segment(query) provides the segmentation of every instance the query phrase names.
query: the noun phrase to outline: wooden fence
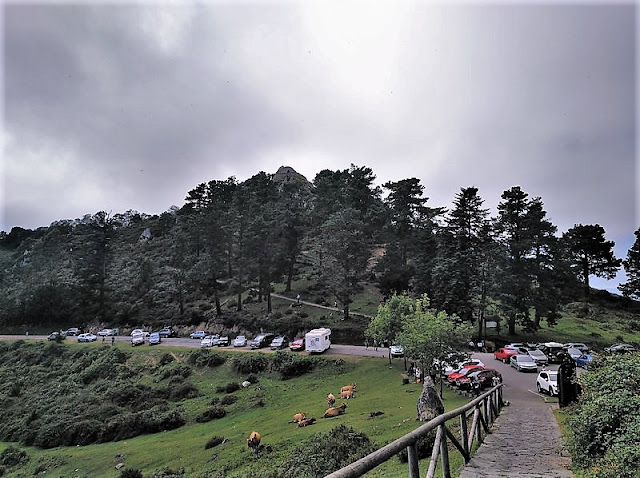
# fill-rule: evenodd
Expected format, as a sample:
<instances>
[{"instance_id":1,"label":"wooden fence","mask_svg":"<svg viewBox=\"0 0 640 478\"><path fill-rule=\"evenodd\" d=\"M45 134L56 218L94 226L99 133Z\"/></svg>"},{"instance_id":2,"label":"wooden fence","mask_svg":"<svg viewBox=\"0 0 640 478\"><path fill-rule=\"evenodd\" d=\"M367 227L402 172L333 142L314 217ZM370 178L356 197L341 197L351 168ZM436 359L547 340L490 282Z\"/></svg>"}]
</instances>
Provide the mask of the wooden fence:
<instances>
[{"instance_id":1,"label":"wooden fence","mask_svg":"<svg viewBox=\"0 0 640 478\"><path fill-rule=\"evenodd\" d=\"M409 478L420 478L419 466L416 443L420 438L436 428L436 436L426 478L433 478L435 474L439 456L442 467L442 477L451 478L448 450L448 439L461 452L466 464L471 458L471 451L475 441L480 445L488 433L490 425L494 422L503 407L502 392L503 384L499 384L462 407L438 416L415 430L351 464L326 476L325 478L352 478L359 477L395 456L403 450L407 450L408 456ZM457 417L460 421L460 437L456 437L452 431L447 428L446 422ZM471 427L467 426L471 419Z\"/></svg>"}]
</instances>

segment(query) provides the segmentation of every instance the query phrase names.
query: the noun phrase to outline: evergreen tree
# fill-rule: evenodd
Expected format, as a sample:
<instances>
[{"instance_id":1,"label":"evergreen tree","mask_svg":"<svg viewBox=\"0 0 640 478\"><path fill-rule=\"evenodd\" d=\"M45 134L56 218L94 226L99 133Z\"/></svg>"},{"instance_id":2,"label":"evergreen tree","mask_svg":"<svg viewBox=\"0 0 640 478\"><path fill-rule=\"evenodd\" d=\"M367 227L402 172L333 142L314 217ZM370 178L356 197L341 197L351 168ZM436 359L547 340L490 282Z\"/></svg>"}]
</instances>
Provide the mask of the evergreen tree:
<instances>
[{"instance_id":1,"label":"evergreen tree","mask_svg":"<svg viewBox=\"0 0 640 478\"><path fill-rule=\"evenodd\" d=\"M625 297L629 297L640 301L640 228L634 232L636 238L634 243L628 251L626 259L622 262L628 278L627 282L618 286L619 289Z\"/></svg>"},{"instance_id":2,"label":"evergreen tree","mask_svg":"<svg viewBox=\"0 0 640 478\"><path fill-rule=\"evenodd\" d=\"M589 277L593 275L608 279L614 278L623 260L614 257L613 248L615 243L611 241L606 241L604 228L598 224L592 225L585 225L579 224L568 230L563 236L563 240L567 247L573 264L576 276L582 280L584 288L584 294L587 299L590 295L590 286Z\"/></svg>"}]
</instances>

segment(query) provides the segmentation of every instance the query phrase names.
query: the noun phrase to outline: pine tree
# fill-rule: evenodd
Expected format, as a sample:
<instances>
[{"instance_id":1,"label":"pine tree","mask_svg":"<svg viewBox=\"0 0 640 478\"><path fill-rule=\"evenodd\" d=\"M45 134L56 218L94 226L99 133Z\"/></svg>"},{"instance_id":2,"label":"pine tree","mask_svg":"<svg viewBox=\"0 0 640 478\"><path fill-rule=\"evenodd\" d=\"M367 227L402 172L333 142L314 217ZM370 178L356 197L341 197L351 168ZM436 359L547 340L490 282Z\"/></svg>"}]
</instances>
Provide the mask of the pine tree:
<instances>
[{"instance_id":1,"label":"pine tree","mask_svg":"<svg viewBox=\"0 0 640 478\"><path fill-rule=\"evenodd\" d=\"M635 241L631 248L628 251L627 258L622 262L628 278L627 282L618 286L619 289L625 297L629 297L640 301L640 228L634 232L636 237Z\"/></svg>"}]
</instances>

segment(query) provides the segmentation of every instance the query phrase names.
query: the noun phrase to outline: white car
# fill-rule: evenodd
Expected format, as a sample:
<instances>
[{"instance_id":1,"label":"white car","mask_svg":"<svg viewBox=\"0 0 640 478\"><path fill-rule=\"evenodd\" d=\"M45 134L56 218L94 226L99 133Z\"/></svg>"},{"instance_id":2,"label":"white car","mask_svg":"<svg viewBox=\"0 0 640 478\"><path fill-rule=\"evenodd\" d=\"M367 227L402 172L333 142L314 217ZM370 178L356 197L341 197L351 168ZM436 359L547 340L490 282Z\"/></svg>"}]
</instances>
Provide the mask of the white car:
<instances>
[{"instance_id":1,"label":"white car","mask_svg":"<svg viewBox=\"0 0 640 478\"><path fill-rule=\"evenodd\" d=\"M242 335L239 335L234 339L233 344L234 347L246 347L247 343L247 339L246 336Z\"/></svg>"},{"instance_id":2,"label":"white car","mask_svg":"<svg viewBox=\"0 0 640 478\"><path fill-rule=\"evenodd\" d=\"M138 334L142 334L145 339L149 337L150 333L141 329L134 329L131 333L130 335L133 336Z\"/></svg>"},{"instance_id":3,"label":"white car","mask_svg":"<svg viewBox=\"0 0 640 478\"><path fill-rule=\"evenodd\" d=\"M132 334L131 341L132 346L141 345L143 345L145 342L144 334L142 333L138 333L133 335Z\"/></svg>"},{"instance_id":4,"label":"white car","mask_svg":"<svg viewBox=\"0 0 640 478\"><path fill-rule=\"evenodd\" d=\"M515 368L519 371L532 371L536 372L538 366L535 361L531 356L518 354L510 357L510 365Z\"/></svg>"},{"instance_id":5,"label":"white car","mask_svg":"<svg viewBox=\"0 0 640 478\"><path fill-rule=\"evenodd\" d=\"M584 353L586 353L589 349L589 348L586 344L582 343L566 343L565 342L564 347L568 349L573 348L578 349Z\"/></svg>"},{"instance_id":6,"label":"white car","mask_svg":"<svg viewBox=\"0 0 640 478\"><path fill-rule=\"evenodd\" d=\"M536 386L539 393L545 392L552 396L558 395L558 383L557 381L558 371L544 370L538 374Z\"/></svg>"},{"instance_id":7,"label":"white car","mask_svg":"<svg viewBox=\"0 0 640 478\"><path fill-rule=\"evenodd\" d=\"M200 343L200 347L202 348L207 347L212 347L217 339L217 337L212 336L208 335L203 338Z\"/></svg>"},{"instance_id":8,"label":"white car","mask_svg":"<svg viewBox=\"0 0 640 478\"><path fill-rule=\"evenodd\" d=\"M403 357L404 355L404 350L402 346L400 345L392 345L390 349L390 353L391 357Z\"/></svg>"},{"instance_id":9,"label":"white car","mask_svg":"<svg viewBox=\"0 0 640 478\"><path fill-rule=\"evenodd\" d=\"M85 333L77 336L77 341L80 342L93 342L97 340L97 336L93 334L89 333Z\"/></svg>"},{"instance_id":10,"label":"white car","mask_svg":"<svg viewBox=\"0 0 640 478\"><path fill-rule=\"evenodd\" d=\"M113 329L104 329L100 331L99 331L97 335L100 336L114 336L115 334L115 330Z\"/></svg>"}]
</instances>

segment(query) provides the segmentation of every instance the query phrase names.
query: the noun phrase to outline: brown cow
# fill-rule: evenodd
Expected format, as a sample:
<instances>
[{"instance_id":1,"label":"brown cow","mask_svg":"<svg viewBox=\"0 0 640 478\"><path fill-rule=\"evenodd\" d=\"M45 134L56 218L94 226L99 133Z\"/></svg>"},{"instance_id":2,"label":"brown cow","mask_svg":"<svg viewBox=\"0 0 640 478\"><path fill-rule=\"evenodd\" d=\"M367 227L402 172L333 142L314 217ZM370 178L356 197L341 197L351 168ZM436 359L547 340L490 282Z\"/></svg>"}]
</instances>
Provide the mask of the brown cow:
<instances>
[{"instance_id":1,"label":"brown cow","mask_svg":"<svg viewBox=\"0 0 640 478\"><path fill-rule=\"evenodd\" d=\"M342 399L346 399L355 398L355 390L344 390L342 391L341 391L340 395Z\"/></svg>"},{"instance_id":2,"label":"brown cow","mask_svg":"<svg viewBox=\"0 0 640 478\"><path fill-rule=\"evenodd\" d=\"M297 426L300 427L305 427L313 424L317 420L314 418L305 418L305 419L300 421Z\"/></svg>"},{"instance_id":3,"label":"brown cow","mask_svg":"<svg viewBox=\"0 0 640 478\"><path fill-rule=\"evenodd\" d=\"M297 413L293 415L293 420L290 422L288 423L298 423L303 420L307 419L307 413L305 412L300 412L302 413Z\"/></svg>"},{"instance_id":4,"label":"brown cow","mask_svg":"<svg viewBox=\"0 0 640 478\"><path fill-rule=\"evenodd\" d=\"M334 395L331 393L330 392L327 396L327 405L328 403L329 407L333 407L335 403L336 399Z\"/></svg>"},{"instance_id":5,"label":"brown cow","mask_svg":"<svg viewBox=\"0 0 640 478\"><path fill-rule=\"evenodd\" d=\"M350 384L341 388L341 392L349 390L353 392L357 391L356 390L356 383L352 383Z\"/></svg>"},{"instance_id":6,"label":"brown cow","mask_svg":"<svg viewBox=\"0 0 640 478\"><path fill-rule=\"evenodd\" d=\"M323 418L327 418L334 417L344 414L347 407L347 405L344 401L339 407L334 407L327 409L323 416Z\"/></svg>"},{"instance_id":7,"label":"brown cow","mask_svg":"<svg viewBox=\"0 0 640 478\"><path fill-rule=\"evenodd\" d=\"M252 431L248 438L247 443L248 447L251 449L257 454L260 446L261 436L257 431Z\"/></svg>"}]
</instances>

